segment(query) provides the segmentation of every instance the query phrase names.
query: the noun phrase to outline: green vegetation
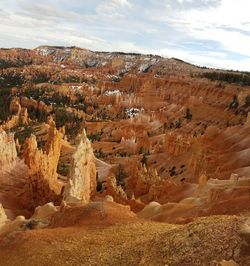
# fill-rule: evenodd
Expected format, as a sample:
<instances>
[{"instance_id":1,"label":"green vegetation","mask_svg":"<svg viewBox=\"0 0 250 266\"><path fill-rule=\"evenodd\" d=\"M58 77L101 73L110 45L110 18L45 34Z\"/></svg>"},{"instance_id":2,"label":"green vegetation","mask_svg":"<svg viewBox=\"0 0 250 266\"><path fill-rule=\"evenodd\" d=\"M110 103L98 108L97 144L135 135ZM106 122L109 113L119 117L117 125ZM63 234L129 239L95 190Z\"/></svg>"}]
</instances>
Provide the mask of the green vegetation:
<instances>
[{"instance_id":1,"label":"green vegetation","mask_svg":"<svg viewBox=\"0 0 250 266\"><path fill-rule=\"evenodd\" d=\"M36 120L41 123L46 122L47 122L48 116L48 115L45 111L33 108L34 107L29 107L28 110L29 119L30 117L32 120Z\"/></svg>"},{"instance_id":2,"label":"green vegetation","mask_svg":"<svg viewBox=\"0 0 250 266\"><path fill-rule=\"evenodd\" d=\"M28 138L34 133L34 129L33 126L29 125L24 125L26 126L19 126L12 129L11 131L15 133L15 139L18 139L20 145L23 145L26 139L27 138Z\"/></svg>"},{"instance_id":3,"label":"green vegetation","mask_svg":"<svg viewBox=\"0 0 250 266\"><path fill-rule=\"evenodd\" d=\"M180 175L185 172L186 169L185 168L186 166L185 165L181 165L179 171L176 166L171 166L173 167L168 170L168 171L171 177L177 176Z\"/></svg>"},{"instance_id":4,"label":"green vegetation","mask_svg":"<svg viewBox=\"0 0 250 266\"><path fill-rule=\"evenodd\" d=\"M57 128L59 128L65 126L65 133L72 139L76 137L78 133L81 128L81 125L83 121L83 119L78 117L76 114L67 112L66 113L65 109L60 107L55 109L55 119Z\"/></svg>"},{"instance_id":5,"label":"green vegetation","mask_svg":"<svg viewBox=\"0 0 250 266\"><path fill-rule=\"evenodd\" d=\"M42 101L47 105L53 104L62 106L66 105L70 106L71 102L69 97L66 95L61 94L58 92L53 92L53 89L49 88L50 87L46 88L43 89L30 87L31 88L26 89L21 95L26 97L31 98L38 101Z\"/></svg>"},{"instance_id":6,"label":"green vegetation","mask_svg":"<svg viewBox=\"0 0 250 266\"><path fill-rule=\"evenodd\" d=\"M25 65L30 65L32 62L32 60L27 58L26 59L25 61L21 60L20 59L13 62L14 61L9 61L4 59L0 59L0 68L5 69L5 68L18 67L23 67Z\"/></svg>"},{"instance_id":7,"label":"green vegetation","mask_svg":"<svg viewBox=\"0 0 250 266\"><path fill-rule=\"evenodd\" d=\"M41 99L44 95L44 94L53 92L53 89L49 87L41 89L42 88L38 88L30 87L26 89L21 93L20 94L20 95L25 96L29 98L31 97L36 100L41 100Z\"/></svg>"},{"instance_id":8,"label":"green vegetation","mask_svg":"<svg viewBox=\"0 0 250 266\"><path fill-rule=\"evenodd\" d=\"M139 154L141 154L145 153L145 149L142 147L140 147L139 152Z\"/></svg>"},{"instance_id":9,"label":"green vegetation","mask_svg":"<svg viewBox=\"0 0 250 266\"><path fill-rule=\"evenodd\" d=\"M65 83L80 83L80 78L78 76L74 76L70 75L66 77L62 77L62 82Z\"/></svg>"},{"instance_id":10,"label":"green vegetation","mask_svg":"<svg viewBox=\"0 0 250 266\"><path fill-rule=\"evenodd\" d=\"M9 71L0 72L0 88L9 88L17 86L21 86L24 82L24 79L21 73L14 72L16 71L14 70L7 70Z\"/></svg>"},{"instance_id":11,"label":"green vegetation","mask_svg":"<svg viewBox=\"0 0 250 266\"><path fill-rule=\"evenodd\" d=\"M117 156L122 157L130 157L131 155L126 152L119 152L121 153L117 154Z\"/></svg>"},{"instance_id":12,"label":"green vegetation","mask_svg":"<svg viewBox=\"0 0 250 266\"><path fill-rule=\"evenodd\" d=\"M105 158L106 156L102 149L100 148L99 150L95 152L95 156L98 158Z\"/></svg>"},{"instance_id":13,"label":"green vegetation","mask_svg":"<svg viewBox=\"0 0 250 266\"><path fill-rule=\"evenodd\" d=\"M222 81L224 81L230 83L235 83L237 84L250 86L250 73L245 73L219 72L213 71L215 72L206 72L202 74L201 73L201 77L207 78L213 81L217 80Z\"/></svg>"},{"instance_id":14,"label":"green vegetation","mask_svg":"<svg viewBox=\"0 0 250 266\"><path fill-rule=\"evenodd\" d=\"M181 128L181 120L179 118L175 123L175 128Z\"/></svg>"},{"instance_id":15,"label":"green vegetation","mask_svg":"<svg viewBox=\"0 0 250 266\"><path fill-rule=\"evenodd\" d=\"M248 107L250 106L250 95L247 95L245 99L245 106Z\"/></svg>"},{"instance_id":16,"label":"green vegetation","mask_svg":"<svg viewBox=\"0 0 250 266\"><path fill-rule=\"evenodd\" d=\"M236 109L239 105L239 104L238 100L237 95L234 95L232 100L229 105L229 108L232 109Z\"/></svg>"},{"instance_id":17,"label":"green vegetation","mask_svg":"<svg viewBox=\"0 0 250 266\"><path fill-rule=\"evenodd\" d=\"M0 123L1 123L7 119L10 114L9 110L9 106L11 99L11 92L10 88L3 88L1 89L0 90Z\"/></svg>"},{"instance_id":18,"label":"green vegetation","mask_svg":"<svg viewBox=\"0 0 250 266\"><path fill-rule=\"evenodd\" d=\"M176 170L176 166L173 166L169 171L171 177L177 175Z\"/></svg>"},{"instance_id":19,"label":"green vegetation","mask_svg":"<svg viewBox=\"0 0 250 266\"><path fill-rule=\"evenodd\" d=\"M105 121L109 120L110 119L111 119L110 115L107 110L105 106L104 108L99 110L97 114L97 116L100 120Z\"/></svg>"},{"instance_id":20,"label":"green vegetation","mask_svg":"<svg viewBox=\"0 0 250 266\"><path fill-rule=\"evenodd\" d=\"M142 159L141 158L141 163L147 165L147 157L145 153L144 152Z\"/></svg>"},{"instance_id":21,"label":"green vegetation","mask_svg":"<svg viewBox=\"0 0 250 266\"><path fill-rule=\"evenodd\" d=\"M101 139L101 137L103 133L102 129L100 132L92 133L89 134L88 137L92 142L96 141L100 141Z\"/></svg>"},{"instance_id":22,"label":"green vegetation","mask_svg":"<svg viewBox=\"0 0 250 266\"><path fill-rule=\"evenodd\" d=\"M69 171L69 166L67 165L63 162L59 161L58 164L57 169L57 173L58 173L63 176L67 176Z\"/></svg>"},{"instance_id":23,"label":"green vegetation","mask_svg":"<svg viewBox=\"0 0 250 266\"><path fill-rule=\"evenodd\" d=\"M45 83L49 82L50 78L50 74L45 72L41 72L37 75L32 75L32 79L31 82L34 83Z\"/></svg>"},{"instance_id":24,"label":"green vegetation","mask_svg":"<svg viewBox=\"0 0 250 266\"><path fill-rule=\"evenodd\" d=\"M39 222L36 220L30 220L29 222L25 224L25 226L28 230L32 230L36 228Z\"/></svg>"},{"instance_id":25,"label":"green vegetation","mask_svg":"<svg viewBox=\"0 0 250 266\"><path fill-rule=\"evenodd\" d=\"M186 112L184 119L185 118L188 120L192 120L192 114L189 108L188 109L187 107Z\"/></svg>"},{"instance_id":26,"label":"green vegetation","mask_svg":"<svg viewBox=\"0 0 250 266\"><path fill-rule=\"evenodd\" d=\"M121 164L119 164L118 169L116 176L116 180L117 186L121 186L124 187L125 185L125 179L127 176L127 174L125 173L123 168Z\"/></svg>"}]
</instances>

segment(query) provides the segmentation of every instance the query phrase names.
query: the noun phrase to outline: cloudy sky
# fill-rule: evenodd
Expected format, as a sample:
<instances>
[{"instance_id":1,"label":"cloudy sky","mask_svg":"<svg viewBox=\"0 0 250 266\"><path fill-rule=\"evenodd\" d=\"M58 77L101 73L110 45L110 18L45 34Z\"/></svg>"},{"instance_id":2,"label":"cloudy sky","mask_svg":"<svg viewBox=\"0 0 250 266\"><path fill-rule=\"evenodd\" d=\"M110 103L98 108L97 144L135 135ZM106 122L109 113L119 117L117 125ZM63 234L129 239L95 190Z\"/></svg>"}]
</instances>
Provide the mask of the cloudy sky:
<instances>
[{"instance_id":1,"label":"cloudy sky","mask_svg":"<svg viewBox=\"0 0 250 266\"><path fill-rule=\"evenodd\" d=\"M109 51L139 52L157 54L167 57L176 57L195 64L231 69L245 70L250 71L250 0L245 0L0 0L0 47L18 47L33 48L40 45L54 45L77 46L94 50Z\"/></svg>"}]
</instances>

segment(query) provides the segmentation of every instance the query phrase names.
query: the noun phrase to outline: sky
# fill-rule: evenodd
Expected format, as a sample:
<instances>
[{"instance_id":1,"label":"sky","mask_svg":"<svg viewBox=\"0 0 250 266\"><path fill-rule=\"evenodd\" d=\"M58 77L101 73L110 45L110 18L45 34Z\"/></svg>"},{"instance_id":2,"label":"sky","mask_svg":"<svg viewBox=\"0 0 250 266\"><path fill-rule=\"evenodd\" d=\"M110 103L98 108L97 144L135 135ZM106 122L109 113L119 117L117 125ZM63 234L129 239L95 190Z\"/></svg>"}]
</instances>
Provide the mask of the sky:
<instances>
[{"instance_id":1,"label":"sky","mask_svg":"<svg viewBox=\"0 0 250 266\"><path fill-rule=\"evenodd\" d=\"M13 47L33 48L42 45L76 46L98 51L111 51L136 52L150 54L156 54L166 57L175 57L201 66L250 71L250 0L244 0L0 0L0 47L8 48Z\"/></svg>"}]
</instances>

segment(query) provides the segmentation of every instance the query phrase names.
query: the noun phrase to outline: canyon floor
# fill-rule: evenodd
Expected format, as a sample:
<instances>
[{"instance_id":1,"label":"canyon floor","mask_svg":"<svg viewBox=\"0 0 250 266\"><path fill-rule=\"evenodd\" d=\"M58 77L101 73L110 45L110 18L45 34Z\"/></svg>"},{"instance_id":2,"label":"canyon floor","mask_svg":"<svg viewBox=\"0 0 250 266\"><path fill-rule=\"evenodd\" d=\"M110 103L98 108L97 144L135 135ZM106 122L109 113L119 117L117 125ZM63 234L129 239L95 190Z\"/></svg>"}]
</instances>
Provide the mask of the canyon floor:
<instances>
[{"instance_id":1,"label":"canyon floor","mask_svg":"<svg viewBox=\"0 0 250 266\"><path fill-rule=\"evenodd\" d=\"M61 47L41 46L33 50L19 49L0 49L0 258L0 265L185 265L250 265L250 84L250 74L195 66L174 58L168 59L152 55L95 52L74 47Z\"/></svg>"}]
</instances>

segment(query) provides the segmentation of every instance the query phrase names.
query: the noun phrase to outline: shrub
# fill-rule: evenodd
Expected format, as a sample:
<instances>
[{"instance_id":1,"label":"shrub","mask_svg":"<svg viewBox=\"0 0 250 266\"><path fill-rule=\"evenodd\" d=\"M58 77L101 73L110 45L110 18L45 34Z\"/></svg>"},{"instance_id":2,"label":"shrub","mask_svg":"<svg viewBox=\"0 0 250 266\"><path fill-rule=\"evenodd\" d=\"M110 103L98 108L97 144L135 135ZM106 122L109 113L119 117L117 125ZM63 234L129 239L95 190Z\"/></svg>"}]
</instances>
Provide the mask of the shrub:
<instances>
[{"instance_id":1,"label":"shrub","mask_svg":"<svg viewBox=\"0 0 250 266\"><path fill-rule=\"evenodd\" d=\"M122 164L119 164L118 169L118 171L116 175L116 182L118 186L121 185L119 186L124 186L125 184L125 180L124 180L127 176L127 175L124 171L121 165Z\"/></svg>"},{"instance_id":2,"label":"shrub","mask_svg":"<svg viewBox=\"0 0 250 266\"><path fill-rule=\"evenodd\" d=\"M219 72L213 71L215 72L208 72L201 74L201 77L204 77L209 79L213 81L217 80L222 81L224 81L230 83L234 83L242 85L246 85L249 86L250 84L250 73L245 72L245 73Z\"/></svg>"},{"instance_id":3,"label":"shrub","mask_svg":"<svg viewBox=\"0 0 250 266\"><path fill-rule=\"evenodd\" d=\"M144 152L142 159L141 158L141 163L147 165L147 157L145 153Z\"/></svg>"},{"instance_id":4,"label":"shrub","mask_svg":"<svg viewBox=\"0 0 250 266\"><path fill-rule=\"evenodd\" d=\"M10 114L9 110L9 106L11 99L11 92L10 88L4 88L0 89L0 123L6 120Z\"/></svg>"},{"instance_id":5,"label":"shrub","mask_svg":"<svg viewBox=\"0 0 250 266\"><path fill-rule=\"evenodd\" d=\"M245 99L245 103L246 107L249 107L250 105L250 95L247 95Z\"/></svg>"},{"instance_id":6,"label":"shrub","mask_svg":"<svg viewBox=\"0 0 250 266\"><path fill-rule=\"evenodd\" d=\"M229 105L229 108L232 109L236 109L239 105L237 95L234 95L232 100Z\"/></svg>"},{"instance_id":7,"label":"shrub","mask_svg":"<svg viewBox=\"0 0 250 266\"><path fill-rule=\"evenodd\" d=\"M186 111L185 117L184 118L188 119L186 120L191 120L192 118L192 114L189 108L187 108Z\"/></svg>"}]
</instances>

